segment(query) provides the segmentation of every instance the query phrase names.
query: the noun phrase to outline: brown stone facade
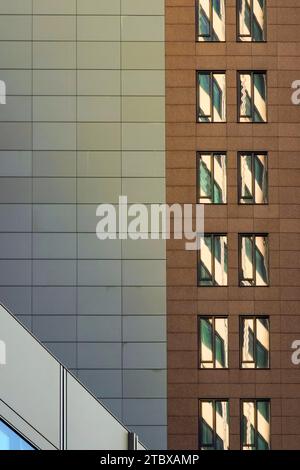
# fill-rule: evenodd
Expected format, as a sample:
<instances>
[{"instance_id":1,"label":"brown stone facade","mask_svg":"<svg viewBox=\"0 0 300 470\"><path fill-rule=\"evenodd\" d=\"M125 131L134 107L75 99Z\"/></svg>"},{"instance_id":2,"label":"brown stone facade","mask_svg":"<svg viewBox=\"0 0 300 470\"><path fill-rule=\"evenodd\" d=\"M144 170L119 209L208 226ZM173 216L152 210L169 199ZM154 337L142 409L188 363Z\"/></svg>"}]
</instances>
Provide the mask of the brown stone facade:
<instances>
[{"instance_id":1,"label":"brown stone facade","mask_svg":"<svg viewBox=\"0 0 300 470\"><path fill-rule=\"evenodd\" d=\"M166 115L167 151L167 203L196 203L196 151L226 151L228 160L228 205L205 206L205 232L228 233L228 287L197 287L197 253L185 251L182 241L169 241L167 247L168 357L168 445L170 449L198 449L198 400L202 398L228 398L230 405L230 449L240 449L240 400L244 398L266 398L271 400L271 449L300 449L300 366L291 364L292 342L300 337L300 107L291 103L291 83L300 78L300 2L296 0L267 0L267 43L240 43L236 41L236 0L226 0L226 43L200 43L195 41L195 0L166 0L166 81L167 103ZM200 314L229 315L229 368L225 370L198 370L198 318ZM269 205L243 206L238 204L237 152L246 150L268 151L269 185ZM238 287L238 233L269 233L270 286L266 287ZM270 316L270 370L241 370L239 362L239 316L248 314ZM268 122L263 124L237 123L237 73L241 70L266 70L268 83ZM196 123L196 70L225 70L227 78L227 123Z\"/></svg>"}]
</instances>

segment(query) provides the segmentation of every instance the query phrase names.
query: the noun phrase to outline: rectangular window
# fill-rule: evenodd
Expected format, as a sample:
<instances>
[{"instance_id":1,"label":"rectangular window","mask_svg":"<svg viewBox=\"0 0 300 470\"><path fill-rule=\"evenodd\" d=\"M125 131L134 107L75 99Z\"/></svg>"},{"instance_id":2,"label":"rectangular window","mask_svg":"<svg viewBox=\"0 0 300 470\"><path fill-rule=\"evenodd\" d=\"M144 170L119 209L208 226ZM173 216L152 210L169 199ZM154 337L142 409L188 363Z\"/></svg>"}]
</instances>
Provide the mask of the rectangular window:
<instances>
[{"instance_id":1,"label":"rectangular window","mask_svg":"<svg viewBox=\"0 0 300 470\"><path fill-rule=\"evenodd\" d=\"M249 122L258 123L267 122L267 81L266 72L238 72L238 81L239 85L238 87L239 95L238 99L239 107L238 115L239 121L245 123Z\"/></svg>"},{"instance_id":2,"label":"rectangular window","mask_svg":"<svg viewBox=\"0 0 300 470\"><path fill-rule=\"evenodd\" d=\"M207 41L220 42L225 41L225 0L197 0L198 12L198 41Z\"/></svg>"},{"instance_id":3,"label":"rectangular window","mask_svg":"<svg viewBox=\"0 0 300 470\"><path fill-rule=\"evenodd\" d=\"M245 42L264 42L266 39L266 0L238 0L238 40Z\"/></svg>"},{"instance_id":4,"label":"rectangular window","mask_svg":"<svg viewBox=\"0 0 300 470\"><path fill-rule=\"evenodd\" d=\"M228 272L228 258L227 235L221 234L205 234L200 241L200 245L198 265L198 282L200 286L227 286Z\"/></svg>"},{"instance_id":5,"label":"rectangular window","mask_svg":"<svg viewBox=\"0 0 300 470\"><path fill-rule=\"evenodd\" d=\"M241 409L242 407L242 421L241 425L242 429L242 450L270 450L270 401L257 399L253 400L242 400Z\"/></svg>"},{"instance_id":6,"label":"rectangular window","mask_svg":"<svg viewBox=\"0 0 300 470\"><path fill-rule=\"evenodd\" d=\"M239 237L240 249L240 286L267 286L269 281L268 270L268 235L256 235L250 234L248 235L244 234Z\"/></svg>"},{"instance_id":7,"label":"rectangular window","mask_svg":"<svg viewBox=\"0 0 300 470\"><path fill-rule=\"evenodd\" d=\"M239 168L239 203L244 204L267 204L268 200L268 182L267 159L267 154L265 153L243 152L239 154L239 160L238 164Z\"/></svg>"},{"instance_id":8,"label":"rectangular window","mask_svg":"<svg viewBox=\"0 0 300 470\"><path fill-rule=\"evenodd\" d=\"M217 369L228 368L228 319L225 317L206 317L199 317L199 352L200 368L205 369Z\"/></svg>"},{"instance_id":9,"label":"rectangular window","mask_svg":"<svg viewBox=\"0 0 300 470\"><path fill-rule=\"evenodd\" d=\"M203 153L202 152L197 154L198 166L197 189L198 187L198 202L201 204L226 204L227 200L227 170L226 153L207 152Z\"/></svg>"},{"instance_id":10,"label":"rectangular window","mask_svg":"<svg viewBox=\"0 0 300 470\"><path fill-rule=\"evenodd\" d=\"M270 338L269 317L241 317L240 322L240 331L241 363L241 367L247 369L265 369L269 368Z\"/></svg>"},{"instance_id":11,"label":"rectangular window","mask_svg":"<svg viewBox=\"0 0 300 470\"><path fill-rule=\"evenodd\" d=\"M229 450L229 404L227 400L216 400L199 400L199 446L200 450Z\"/></svg>"},{"instance_id":12,"label":"rectangular window","mask_svg":"<svg viewBox=\"0 0 300 470\"><path fill-rule=\"evenodd\" d=\"M198 80L198 114L197 118L199 122L226 122L226 77L225 72L197 72Z\"/></svg>"}]
</instances>

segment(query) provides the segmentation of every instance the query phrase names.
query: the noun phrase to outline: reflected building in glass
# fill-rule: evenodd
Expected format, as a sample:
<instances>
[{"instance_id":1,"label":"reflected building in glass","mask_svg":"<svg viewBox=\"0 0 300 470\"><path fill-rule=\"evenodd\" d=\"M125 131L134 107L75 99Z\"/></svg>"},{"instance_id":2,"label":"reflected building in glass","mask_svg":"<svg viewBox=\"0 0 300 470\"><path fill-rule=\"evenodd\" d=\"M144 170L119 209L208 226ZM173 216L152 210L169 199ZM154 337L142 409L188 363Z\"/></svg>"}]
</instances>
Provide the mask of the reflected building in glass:
<instances>
[{"instance_id":1,"label":"reflected building in glass","mask_svg":"<svg viewBox=\"0 0 300 470\"><path fill-rule=\"evenodd\" d=\"M266 8L267 0L237 0L238 8L238 40L246 42L261 42L266 41Z\"/></svg>"},{"instance_id":2,"label":"reflected building in glass","mask_svg":"<svg viewBox=\"0 0 300 470\"><path fill-rule=\"evenodd\" d=\"M228 368L228 318L214 317L199 317L199 359L201 368L219 369L220 368Z\"/></svg>"},{"instance_id":3,"label":"reflected building in glass","mask_svg":"<svg viewBox=\"0 0 300 470\"><path fill-rule=\"evenodd\" d=\"M198 41L210 41L215 42L225 41L225 0L197 0L197 11L199 20L198 23Z\"/></svg>"},{"instance_id":4,"label":"reflected building in glass","mask_svg":"<svg viewBox=\"0 0 300 470\"><path fill-rule=\"evenodd\" d=\"M241 317L240 331L241 333L241 368L247 368L268 369L270 365L270 324L268 317Z\"/></svg>"},{"instance_id":5,"label":"reflected building in glass","mask_svg":"<svg viewBox=\"0 0 300 470\"><path fill-rule=\"evenodd\" d=\"M198 267L198 284L204 286L227 286L228 260L227 235L211 234L205 234L200 243Z\"/></svg>"},{"instance_id":6,"label":"reflected building in glass","mask_svg":"<svg viewBox=\"0 0 300 470\"><path fill-rule=\"evenodd\" d=\"M203 72L199 72L198 75L199 84L198 91L198 118L199 122L205 122L209 123L214 122L226 122L226 77L225 73Z\"/></svg>"},{"instance_id":7,"label":"reflected building in glass","mask_svg":"<svg viewBox=\"0 0 300 470\"><path fill-rule=\"evenodd\" d=\"M239 186L239 202L242 204L268 204L268 177L267 154L247 153L241 153L239 156L239 175L240 179Z\"/></svg>"},{"instance_id":8,"label":"reflected building in glass","mask_svg":"<svg viewBox=\"0 0 300 470\"><path fill-rule=\"evenodd\" d=\"M199 204L226 204L227 200L227 168L226 155L217 153L198 153L198 193L199 191L198 200Z\"/></svg>"},{"instance_id":9,"label":"reflected building in glass","mask_svg":"<svg viewBox=\"0 0 300 470\"><path fill-rule=\"evenodd\" d=\"M265 72L255 72L247 73L241 72L238 74L239 86L239 100L240 106L238 118L239 122L267 122L267 77Z\"/></svg>"},{"instance_id":10,"label":"reflected building in glass","mask_svg":"<svg viewBox=\"0 0 300 470\"><path fill-rule=\"evenodd\" d=\"M206 401L199 401L200 428L199 433L199 450L229 450L229 406L228 401L220 401L216 400Z\"/></svg>"},{"instance_id":11,"label":"reflected building in glass","mask_svg":"<svg viewBox=\"0 0 300 470\"><path fill-rule=\"evenodd\" d=\"M242 450L270 450L270 401L254 400L252 401L242 401Z\"/></svg>"}]
</instances>

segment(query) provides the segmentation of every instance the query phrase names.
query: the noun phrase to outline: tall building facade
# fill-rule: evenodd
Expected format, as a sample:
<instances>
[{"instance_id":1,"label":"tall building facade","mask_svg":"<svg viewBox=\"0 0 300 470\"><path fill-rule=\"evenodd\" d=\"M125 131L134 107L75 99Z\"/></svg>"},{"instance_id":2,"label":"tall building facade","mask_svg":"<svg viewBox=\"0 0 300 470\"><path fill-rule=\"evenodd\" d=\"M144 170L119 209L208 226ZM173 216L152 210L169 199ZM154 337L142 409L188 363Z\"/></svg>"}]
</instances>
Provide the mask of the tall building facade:
<instances>
[{"instance_id":1,"label":"tall building facade","mask_svg":"<svg viewBox=\"0 0 300 470\"><path fill-rule=\"evenodd\" d=\"M169 203L201 203L205 205L204 238L198 253L187 252L180 241L170 241L167 246L168 354L168 444L170 449L300 449L300 412L299 366L292 364L292 343L300 337L299 191L300 171L299 108L292 103L292 83L299 78L300 10L298 2L275 0L198 0L168 0L166 4L166 72L167 198Z\"/></svg>"},{"instance_id":2,"label":"tall building facade","mask_svg":"<svg viewBox=\"0 0 300 470\"><path fill-rule=\"evenodd\" d=\"M128 202L157 203L165 201L165 90L164 1L158 0L0 0L0 80L6 84L6 104L0 107L0 301L24 323L47 347L70 370L124 423L137 432L148 448L166 447L166 331L165 242L118 240L99 241L96 237L96 208L101 202L117 205L121 194L128 196Z\"/></svg>"},{"instance_id":3,"label":"tall building facade","mask_svg":"<svg viewBox=\"0 0 300 470\"><path fill-rule=\"evenodd\" d=\"M299 259L300 225L299 200L300 172L299 107L291 99L299 78L300 7L296 1L266 0L0 0L0 99L5 84L7 104L0 104L0 302L22 321L78 379L151 449L277 449L300 448L300 395L299 366L292 361L292 346L300 337L300 263ZM184 240L97 240L96 233L98 204L112 203L118 212L119 195L127 196L129 203L204 204L204 234L198 251L186 251Z\"/></svg>"}]
</instances>

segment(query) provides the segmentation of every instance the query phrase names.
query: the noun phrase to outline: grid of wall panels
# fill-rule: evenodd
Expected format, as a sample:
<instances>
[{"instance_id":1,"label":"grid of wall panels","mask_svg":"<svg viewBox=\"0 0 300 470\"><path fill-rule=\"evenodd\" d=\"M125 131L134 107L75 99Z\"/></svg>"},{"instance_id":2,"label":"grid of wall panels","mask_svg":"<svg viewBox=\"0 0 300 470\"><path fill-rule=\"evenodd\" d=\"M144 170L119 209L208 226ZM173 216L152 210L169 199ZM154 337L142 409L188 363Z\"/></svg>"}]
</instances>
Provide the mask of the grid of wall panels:
<instances>
[{"instance_id":1,"label":"grid of wall panels","mask_svg":"<svg viewBox=\"0 0 300 470\"><path fill-rule=\"evenodd\" d=\"M98 241L95 235L97 205L102 202L117 204L119 195L127 195L129 202L165 202L165 149L164 0L2 0L0 8L0 79L7 83L7 104L0 107L0 298L66 366L75 371L80 379L126 424L136 430L148 447L157 448L166 446L166 343L165 310L165 244L160 241Z\"/></svg>"}]
</instances>

